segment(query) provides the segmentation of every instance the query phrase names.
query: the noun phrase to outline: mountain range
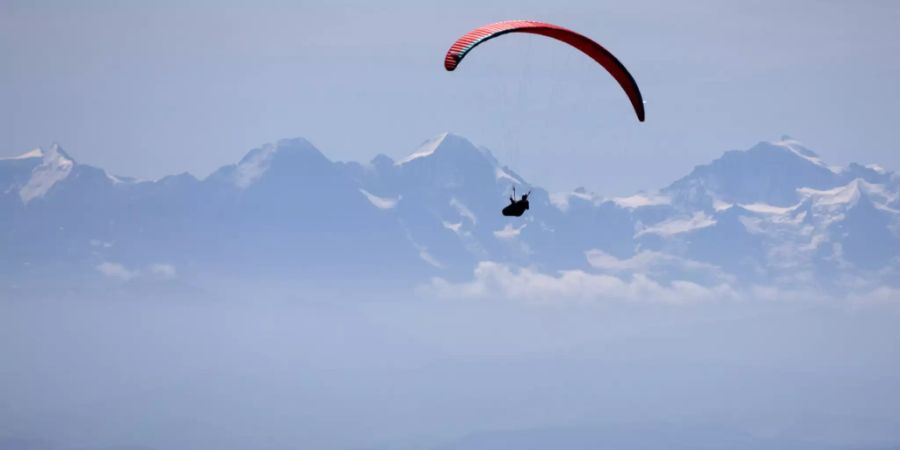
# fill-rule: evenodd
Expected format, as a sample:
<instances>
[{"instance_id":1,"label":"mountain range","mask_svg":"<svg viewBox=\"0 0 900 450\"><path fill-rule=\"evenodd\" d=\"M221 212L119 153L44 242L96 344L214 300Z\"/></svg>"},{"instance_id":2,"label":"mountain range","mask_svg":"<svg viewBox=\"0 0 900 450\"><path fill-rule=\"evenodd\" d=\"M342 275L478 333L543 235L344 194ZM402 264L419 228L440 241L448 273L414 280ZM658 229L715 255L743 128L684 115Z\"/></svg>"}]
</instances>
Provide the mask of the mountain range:
<instances>
[{"instance_id":1,"label":"mountain range","mask_svg":"<svg viewBox=\"0 0 900 450\"><path fill-rule=\"evenodd\" d=\"M412 284L434 277L465 279L480 262L489 261L551 273L580 269L625 277L650 276L663 282L768 286L810 286L830 290L850 290L859 285L896 285L900 279L900 176L876 165L831 166L791 137L728 152L659 190L625 197L607 197L579 188L569 192L549 192L528 182L481 147L457 135L445 133L427 141L400 161L381 154L368 163L332 161L304 138L287 139L252 150L237 163L223 167L202 180L186 173L149 181L113 175L101 168L79 163L57 145L0 160L0 282L5 290L29 289L52 282L62 285L182 281L200 285L238 279L294 279L343 286L349 279L363 283ZM513 185L520 193L531 190L531 210L519 219L499 215Z\"/></svg>"}]
</instances>

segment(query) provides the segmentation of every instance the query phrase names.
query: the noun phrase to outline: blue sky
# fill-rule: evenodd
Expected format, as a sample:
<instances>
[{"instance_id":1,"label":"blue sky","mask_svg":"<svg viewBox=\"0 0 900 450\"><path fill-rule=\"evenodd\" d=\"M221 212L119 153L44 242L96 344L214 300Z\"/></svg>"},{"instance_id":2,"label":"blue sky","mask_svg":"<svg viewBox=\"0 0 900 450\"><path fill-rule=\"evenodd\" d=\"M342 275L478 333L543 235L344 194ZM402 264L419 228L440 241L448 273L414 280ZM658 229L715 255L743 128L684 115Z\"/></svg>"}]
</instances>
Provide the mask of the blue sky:
<instances>
[{"instance_id":1,"label":"blue sky","mask_svg":"<svg viewBox=\"0 0 900 450\"><path fill-rule=\"evenodd\" d=\"M187 170L199 176L238 159L250 148L285 137L306 136L332 159L368 160L379 152L401 157L430 136L449 129L487 147L535 183L559 190L581 185L610 195L657 188L725 151L790 133L833 163L874 162L900 169L900 131L893 123L900 98L900 61L899 3L888 1L571 1L415 2L410 1L344 2L60 2L4 0L0 5L0 157L58 141L77 159L121 174L150 178ZM482 23L522 17L558 23L591 36L615 53L635 75L647 102L647 123L637 123L623 93L600 68L572 49L540 37L508 36L481 47L453 74L442 70L443 54L457 36Z\"/></svg>"}]
</instances>

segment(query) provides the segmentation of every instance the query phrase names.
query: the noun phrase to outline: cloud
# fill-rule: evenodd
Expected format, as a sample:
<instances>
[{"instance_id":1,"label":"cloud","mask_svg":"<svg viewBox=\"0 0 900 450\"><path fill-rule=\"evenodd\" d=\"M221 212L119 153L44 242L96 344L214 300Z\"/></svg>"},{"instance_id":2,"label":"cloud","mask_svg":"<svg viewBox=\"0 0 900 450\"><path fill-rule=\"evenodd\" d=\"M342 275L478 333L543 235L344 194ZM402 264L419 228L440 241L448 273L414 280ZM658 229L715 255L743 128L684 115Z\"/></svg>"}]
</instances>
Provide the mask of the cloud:
<instances>
[{"instance_id":1,"label":"cloud","mask_svg":"<svg viewBox=\"0 0 900 450\"><path fill-rule=\"evenodd\" d=\"M690 281L676 280L664 283L655 280L644 274L635 274L628 278L600 273L592 273L579 270L562 271L554 274L543 273L533 268L521 268L490 261L483 261L476 266L472 280L456 283L435 277L425 288L426 292L445 298L517 299L530 302L549 303L573 301L582 302L618 301L675 304L686 304L736 298L736 293L727 283L710 286L705 286Z\"/></svg>"},{"instance_id":2,"label":"cloud","mask_svg":"<svg viewBox=\"0 0 900 450\"><path fill-rule=\"evenodd\" d=\"M443 268L443 265L423 247L424 248L419 248L419 252L418 254L421 259L432 266L438 268Z\"/></svg>"},{"instance_id":3,"label":"cloud","mask_svg":"<svg viewBox=\"0 0 900 450\"><path fill-rule=\"evenodd\" d=\"M109 248L113 246L112 242L108 242L96 239L92 239L88 242L92 247L96 247Z\"/></svg>"},{"instance_id":4,"label":"cloud","mask_svg":"<svg viewBox=\"0 0 900 450\"><path fill-rule=\"evenodd\" d=\"M458 282L436 277L420 288L422 294L447 299L508 300L541 305L625 303L647 304L684 305L741 301L838 305L850 308L879 307L900 308L900 288L889 286L877 279L858 280L853 286L838 287L814 282L785 285L775 284L741 284L715 266L656 252L645 251L627 259L619 259L598 250L593 250L587 254L591 267L599 271L571 270L548 273L532 267L521 267L493 261L481 261L475 268L471 279ZM705 278L700 282L685 277Z\"/></svg>"},{"instance_id":5,"label":"cloud","mask_svg":"<svg viewBox=\"0 0 900 450\"><path fill-rule=\"evenodd\" d=\"M121 279L122 280L129 280L136 276L136 272L131 271L127 269L121 264L109 262L104 262L96 266L96 268L99 272L108 277Z\"/></svg>"},{"instance_id":6,"label":"cloud","mask_svg":"<svg viewBox=\"0 0 900 450\"><path fill-rule=\"evenodd\" d=\"M105 276L126 281L137 278L144 278L149 276L158 279L173 279L178 275L174 265L163 263L157 263L147 266L145 270L134 270L126 268L123 264L106 261L96 266L96 269Z\"/></svg>"},{"instance_id":7,"label":"cloud","mask_svg":"<svg viewBox=\"0 0 900 450\"><path fill-rule=\"evenodd\" d=\"M170 264L157 263L159 264L153 264L149 266L149 272L154 275L160 278L167 279L171 279L176 277L177 273L175 267Z\"/></svg>"},{"instance_id":8,"label":"cloud","mask_svg":"<svg viewBox=\"0 0 900 450\"><path fill-rule=\"evenodd\" d=\"M494 236L500 239L512 239L520 235L521 231L528 225L524 224L519 227L515 227L510 224L506 224L503 229L493 231Z\"/></svg>"},{"instance_id":9,"label":"cloud","mask_svg":"<svg viewBox=\"0 0 900 450\"><path fill-rule=\"evenodd\" d=\"M447 229L452 231L457 234L458 234L462 233L461 228L463 224L462 222L451 223L446 221L442 221L442 225Z\"/></svg>"},{"instance_id":10,"label":"cloud","mask_svg":"<svg viewBox=\"0 0 900 450\"><path fill-rule=\"evenodd\" d=\"M618 274L644 274L658 279L671 280L679 279L688 280L706 285L722 283L736 283L735 278L715 265L655 251L642 251L628 258L621 259L600 250L593 249L586 252L585 255L590 266L602 272Z\"/></svg>"},{"instance_id":11,"label":"cloud","mask_svg":"<svg viewBox=\"0 0 900 450\"><path fill-rule=\"evenodd\" d=\"M849 298L853 304L860 306L873 305L879 305L900 306L900 289L894 287L884 286L880 286L872 290L863 294L851 294Z\"/></svg>"}]
</instances>

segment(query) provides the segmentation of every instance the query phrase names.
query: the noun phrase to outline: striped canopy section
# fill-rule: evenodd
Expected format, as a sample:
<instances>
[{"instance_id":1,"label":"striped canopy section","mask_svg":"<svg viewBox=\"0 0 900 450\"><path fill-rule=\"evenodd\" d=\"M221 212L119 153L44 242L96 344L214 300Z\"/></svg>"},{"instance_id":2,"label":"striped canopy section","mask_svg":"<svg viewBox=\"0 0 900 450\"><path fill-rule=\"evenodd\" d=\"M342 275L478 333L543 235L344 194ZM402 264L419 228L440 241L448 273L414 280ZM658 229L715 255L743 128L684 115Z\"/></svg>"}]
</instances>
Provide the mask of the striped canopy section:
<instances>
[{"instance_id":1,"label":"striped canopy section","mask_svg":"<svg viewBox=\"0 0 900 450\"><path fill-rule=\"evenodd\" d=\"M601 45L589 38L568 29L552 24L533 21L514 20L495 23L476 28L459 38L450 48L445 57L444 66L447 71L454 71L468 52L480 44L501 35L512 33L527 33L545 36L564 42L580 50L606 69L614 78L626 93L630 100L637 116L640 121L644 121L645 114L642 96L635 80L621 62Z\"/></svg>"}]
</instances>

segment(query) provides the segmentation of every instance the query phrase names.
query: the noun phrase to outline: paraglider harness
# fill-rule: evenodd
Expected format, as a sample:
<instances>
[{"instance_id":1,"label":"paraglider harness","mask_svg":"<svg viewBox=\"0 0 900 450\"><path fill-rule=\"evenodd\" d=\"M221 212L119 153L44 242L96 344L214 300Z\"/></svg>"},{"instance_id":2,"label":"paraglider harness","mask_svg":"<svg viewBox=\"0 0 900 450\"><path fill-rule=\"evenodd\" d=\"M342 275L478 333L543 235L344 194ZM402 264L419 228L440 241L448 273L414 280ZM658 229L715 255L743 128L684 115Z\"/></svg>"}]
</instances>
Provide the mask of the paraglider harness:
<instances>
[{"instance_id":1,"label":"paraglider harness","mask_svg":"<svg viewBox=\"0 0 900 450\"><path fill-rule=\"evenodd\" d=\"M513 195L509 198L510 204L503 208L502 213L505 216L512 216L519 217L523 215L525 211L529 209L529 204L528 197L532 191L530 190L522 196L520 200L515 200L515 187L513 187Z\"/></svg>"}]
</instances>

